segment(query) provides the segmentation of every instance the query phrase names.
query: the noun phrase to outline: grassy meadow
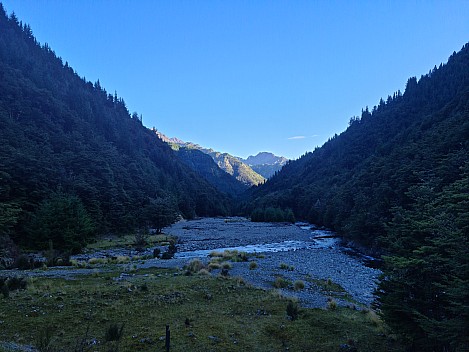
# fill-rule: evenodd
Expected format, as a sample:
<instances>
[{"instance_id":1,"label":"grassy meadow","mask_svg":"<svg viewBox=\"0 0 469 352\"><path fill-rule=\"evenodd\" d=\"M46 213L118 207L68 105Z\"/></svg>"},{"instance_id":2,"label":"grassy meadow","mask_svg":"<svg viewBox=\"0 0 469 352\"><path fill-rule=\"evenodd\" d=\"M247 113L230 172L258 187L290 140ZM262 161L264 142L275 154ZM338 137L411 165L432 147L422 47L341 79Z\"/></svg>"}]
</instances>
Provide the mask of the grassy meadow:
<instances>
[{"instance_id":1,"label":"grassy meadow","mask_svg":"<svg viewBox=\"0 0 469 352\"><path fill-rule=\"evenodd\" d=\"M26 345L33 345L42 351L165 351L165 327L169 324L171 333L171 351L337 351L341 350L372 351L396 351L400 350L377 315L369 310L355 310L350 308L318 309L299 308L297 304L283 297L275 290L267 291L250 287L240 278L224 277L208 275L184 275L184 271L173 269L149 269L124 272L116 267L116 272L79 276L74 279L42 278L30 278L26 289L11 291L7 297L0 296L0 340Z\"/></svg>"}]
</instances>

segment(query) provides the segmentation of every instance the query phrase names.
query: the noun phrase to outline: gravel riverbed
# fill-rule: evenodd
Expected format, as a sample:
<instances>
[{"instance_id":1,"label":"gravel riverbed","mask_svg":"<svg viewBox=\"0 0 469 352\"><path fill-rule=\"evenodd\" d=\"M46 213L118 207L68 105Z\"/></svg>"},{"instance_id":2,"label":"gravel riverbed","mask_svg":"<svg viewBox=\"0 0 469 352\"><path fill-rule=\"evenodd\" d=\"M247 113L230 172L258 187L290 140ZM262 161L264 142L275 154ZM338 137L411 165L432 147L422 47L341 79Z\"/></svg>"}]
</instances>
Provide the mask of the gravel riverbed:
<instances>
[{"instance_id":1,"label":"gravel riverbed","mask_svg":"<svg viewBox=\"0 0 469 352\"><path fill-rule=\"evenodd\" d=\"M253 286L269 290L274 289L273 283L278 275L291 283L288 287L279 290L282 295L297 298L303 307L325 308L329 297L333 296L339 305L348 305L352 302L368 306L372 303L376 286L380 271L366 266L364 261L358 257L349 255L339 244L339 240L333 237L332 233L303 224L286 224L254 223L244 218L204 218L190 221L181 221L165 229L165 233L178 237L178 251L175 258L169 260L149 259L121 265L123 271L132 266L139 268L157 267L180 268L196 257L207 263L209 259L208 254L212 251L222 251L226 249L235 249L249 253L248 262L233 262L228 275L235 277L240 277ZM65 268L51 268L47 270L21 271L8 271L9 275L24 276L40 276L74 278L82 274L87 274L111 269L97 266L91 269ZM80 259L131 254L127 248L87 254ZM343 287L344 292L331 292L322 284L328 280ZM304 284L304 289L294 290L293 283L300 279ZM254 269L250 268L250 261L255 261L258 266ZM218 275L216 269L211 275Z\"/></svg>"},{"instance_id":2,"label":"gravel riverbed","mask_svg":"<svg viewBox=\"0 0 469 352\"><path fill-rule=\"evenodd\" d=\"M366 266L362 259L347 254L339 244L338 239L330 238L333 234L327 231L312 228L303 224L286 224L254 223L242 218L221 219L217 218L210 218L176 223L167 229L167 233L177 236L180 242L176 259L161 263L165 266L179 265L190 260L196 254L200 253L199 258L207 262L207 255L210 250L219 250L234 248L243 251L256 253L248 260L256 262L257 268L250 270L250 262L233 262L230 276L239 276L252 285L265 289L272 289L275 278L281 276L292 283L297 280L304 281L305 289L294 290L292 286L280 290L283 295L297 298L302 306L320 308L326 307L330 293L318 284L318 280L323 282L329 280L343 287L345 292L332 294L337 302L343 305L350 304L350 301L370 306L374 298L373 294L381 271Z\"/></svg>"}]
</instances>

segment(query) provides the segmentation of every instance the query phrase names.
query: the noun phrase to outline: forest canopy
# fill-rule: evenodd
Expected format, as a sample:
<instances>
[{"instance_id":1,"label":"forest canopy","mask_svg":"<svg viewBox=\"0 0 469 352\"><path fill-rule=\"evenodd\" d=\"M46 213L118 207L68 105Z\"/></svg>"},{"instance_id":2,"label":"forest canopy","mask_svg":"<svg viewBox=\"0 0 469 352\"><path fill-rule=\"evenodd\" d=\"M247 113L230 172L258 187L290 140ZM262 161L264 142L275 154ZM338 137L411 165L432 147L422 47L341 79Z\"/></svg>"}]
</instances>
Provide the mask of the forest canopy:
<instances>
[{"instance_id":1,"label":"forest canopy","mask_svg":"<svg viewBox=\"0 0 469 352\"><path fill-rule=\"evenodd\" d=\"M9 17L0 3L0 235L9 237L22 246L44 248L51 239L55 246L76 251L96 234L109 232L126 233L147 226L154 226L158 229L175 220L175 214L184 217L226 215L232 211L232 199L217 190L179 160L169 146L158 138L155 133L142 125L141 117L137 112L130 114L122 97L107 92L99 81L92 83L81 77L47 45L38 43L29 26L20 22L13 12ZM57 238L56 228L68 221L76 227Z\"/></svg>"}]
</instances>

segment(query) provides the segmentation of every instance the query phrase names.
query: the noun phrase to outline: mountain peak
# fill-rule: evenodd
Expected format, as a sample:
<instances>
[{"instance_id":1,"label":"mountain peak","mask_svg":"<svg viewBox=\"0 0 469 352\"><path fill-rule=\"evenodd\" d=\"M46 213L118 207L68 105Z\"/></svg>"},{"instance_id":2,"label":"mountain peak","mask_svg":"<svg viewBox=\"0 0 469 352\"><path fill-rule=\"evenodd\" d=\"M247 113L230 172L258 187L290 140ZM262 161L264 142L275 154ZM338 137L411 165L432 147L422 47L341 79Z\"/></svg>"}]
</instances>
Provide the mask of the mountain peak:
<instances>
[{"instance_id":1,"label":"mountain peak","mask_svg":"<svg viewBox=\"0 0 469 352\"><path fill-rule=\"evenodd\" d=\"M245 161L248 165L252 166L265 164L270 165L278 165L283 166L288 160L287 158L279 156L277 156L270 152L259 152L257 155L253 156L249 156Z\"/></svg>"}]
</instances>

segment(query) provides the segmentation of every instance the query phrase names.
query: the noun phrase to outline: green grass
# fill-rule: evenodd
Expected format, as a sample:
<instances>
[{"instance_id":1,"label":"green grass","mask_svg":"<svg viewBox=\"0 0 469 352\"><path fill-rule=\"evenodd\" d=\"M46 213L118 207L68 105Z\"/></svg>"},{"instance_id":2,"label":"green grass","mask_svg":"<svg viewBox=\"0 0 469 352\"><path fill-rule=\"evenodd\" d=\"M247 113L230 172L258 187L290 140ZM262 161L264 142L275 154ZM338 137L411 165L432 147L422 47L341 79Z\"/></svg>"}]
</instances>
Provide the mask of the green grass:
<instances>
[{"instance_id":1,"label":"green grass","mask_svg":"<svg viewBox=\"0 0 469 352\"><path fill-rule=\"evenodd\" d=\"M125 324L119 351L163 351L165 328L167 323L171 330L171 351L280 351L288 347L290 351L337 351L340 345L350 340L354 341L359 351L400 351L392 346L392 340L381 333L386 330L376 316L345 308L329 311L321 309L302 309L297 320L291 322L286 313L288 300L270 292L250 287L238 278L228 279L202 275L186 276L180 271L161 269L136 270L133 276L126 276L125 280L115 280L122 272L101 273L72 280L41 278L32 279L26 291L13 291L8 299L0 299L0 341L11 341L21 344L35 344L47 329L52 333L52 345L66 351L74 351L78 341L84 337L88 328L87 341L95 339L97 343L91 351L108 351L112 342L105 342L106 329L112 324Z\"/></svg>"},{"instance_id":2,"label":"green grass","mask_svg":"<svg viewBox=\"0 0 469 352\"><path fill-rule=\"evenodd\" d=\"M310 277L306 277L306 281L310 282L316 286L320 290L325 294L331 297L339 298L347 301L353 303L357 303L350 294L348 294L346 290L340 285L334 282L330 279L324 280L326 279L314 279Z\"/></svg>"},{"instance_id":3,"label":"green grass","mask_svg":"<svg viewBox=\"0 0 469 352\"><path fill-rule=\"evenodd\" d=\"M135 235L130 234L128 235L118 236L110 238L101 238L92 243L87 245L85 249L94 251L99 250L103 250L117 248L133 247L135 244ZM148 235L146 238L148 246L165 245L169 244L169 242L174 240L174 237L169 235L163 234L153 235Z\"/></svg>"},{"instance_id":4,"label":"green grass","mask_svg":"<svg viewBox=\"0 0 469 352\"><path fill-rule=\"evenodd\" d=\"M224 261L241 262L247 262L250 255L244 252L239 252L236 250L226 250L222 252L212 251L209 255L211 259L211 262L220 262Z\"/></svg>"}]
</instances>

